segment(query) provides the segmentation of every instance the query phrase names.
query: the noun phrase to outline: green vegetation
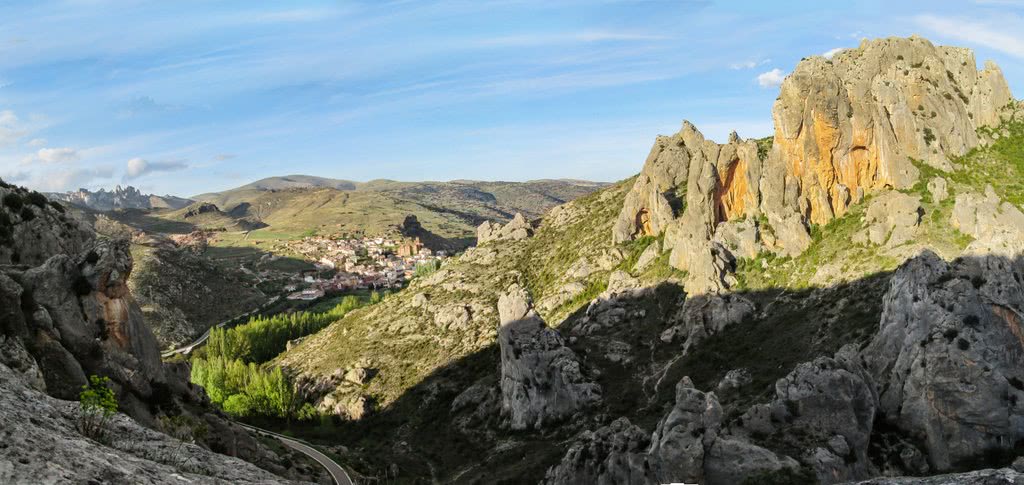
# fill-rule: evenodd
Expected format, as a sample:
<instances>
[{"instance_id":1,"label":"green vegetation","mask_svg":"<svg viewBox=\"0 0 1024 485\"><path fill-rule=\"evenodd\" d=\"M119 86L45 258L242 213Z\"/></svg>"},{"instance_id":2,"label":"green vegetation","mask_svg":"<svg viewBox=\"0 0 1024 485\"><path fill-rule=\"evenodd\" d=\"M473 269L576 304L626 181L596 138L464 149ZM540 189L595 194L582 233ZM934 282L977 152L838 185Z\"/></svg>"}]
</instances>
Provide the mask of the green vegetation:
<instances>
[{"instance_id":1,"label":"green vegetation","mask_svg":"<svg viewBox=\"0 0 1024 485\"><path fill-rule=\"evenodd\" d=\"M80 409L79 424L80 430L84 436L94 439L102 439L107 430L107 424L109 420L118 410L118 404L113 390L109 386L110 378L93 375L89 377L89 383L83 386L79 395Z\"/></svg>"},{"instance_id":2,"label":"green vegetation","mask_svg":"<svg viewBox=\"0 0 1024 485\"><path fill-rule=\"evenodd\" d=\"M414 273L412 278L419 278L427 276L436 272L441 266L440 260L432 260L423 262L416 265Z\"/></svg>"},{"instance_id":3,"label":"green vegetation","mask_svg":"<svg viewBox=\"0 0 1024 485\"><path fill-rule=\"evenodd\" d=\"M991 185L999 196L1019 207L1024 207L1024 116L1008 110L1001 125L995 128L985 127L979 129L979 134L987 138L995 138L994 142L987 146L973 149L964 156L952 160L960 167L948 177L955 183L964 185L979 192L983 191L986 185Z\"/></svg>"},{"instance_id":4,"label":"green vegetation","mask_svg":"<svg viewBox=\"0 0 1024 485\"><path fill-rule=\"evenodd\" d=\"M286 349L288 341L315 333L343 317L351 311L365 304L358 296L347 296L330 310L323 312L300 312L276 315L269 317L254 317L244 324L228 329L216 327L212 329L205 350L206 355L212 358L237 359L247 363L262 363L271 360Z\"/></svg>"},{"instance_id":5,"label":"green vegetation","mask_svg":"<svg viewBox=\"0 0 1024 485\"><path fill-rule=\"evenodd\" d=\"M765 160L772 149L774 140L774 136L767 136L769 137L760 138L755 140L757 146L758 152L758 156L761 161Z\"/></svg>"},{"instance_id":6,"label":"green vegetation","mask_svg":"<svg viewBox=\"0 0 1024 485\"><path fill-rule=\"evenodd\" d=\"M22 197L16 192L12 192L7 194L3 198L3 205L13 211L17 212L21 210L24 204Z\"/></svg>"},{"instance_id":7,"label":"green vegetation","mask_svg":"<svg viewBox=\"0 0 1024 485\"><path fill-rule=\"evenodd\" d=\"M238 359L214 356L209 358L196 358L192 359L191 381L205 389L212 402L223 408L225 412L237 417L262 416L289 418L295 415L297 402L292 385L279 366L268 370L254 363L245 363Z\"/></svg>"}]
</instances>

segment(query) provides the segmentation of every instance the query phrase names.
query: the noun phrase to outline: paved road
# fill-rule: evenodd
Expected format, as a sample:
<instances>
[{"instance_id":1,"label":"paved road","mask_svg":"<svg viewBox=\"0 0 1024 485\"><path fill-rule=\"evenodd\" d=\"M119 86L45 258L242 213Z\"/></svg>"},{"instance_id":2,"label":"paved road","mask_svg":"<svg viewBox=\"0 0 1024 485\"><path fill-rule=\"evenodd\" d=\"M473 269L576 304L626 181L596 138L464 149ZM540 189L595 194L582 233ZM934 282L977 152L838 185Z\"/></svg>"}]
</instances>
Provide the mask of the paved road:
<instances>
[{"instance_id":1,"label":"paved road","mask_svg":"<svg viewBox=\"0 0 1024 485\"><path fill-rule=\"evenodd\" d=\"M307 455L315 460L328 470L337 485L354 485L345 469L330 458L304 442L256 427L236 422L239 426L275 437L286 446Z\"/></svg>"},{"instance_id":2,"label":"paved road","mask_svg":"<svg viewBox=\"0 0 1024 485\"><path fill-rule=\"evenodd\" d=\"M188 354L196 347L203 345L209 337L212 328L206 331L197 339L191 343L181 347L172 350L166 351L161 354L164 359L168 358L176 354ZM244 317L253 315L279 300L281 296L276 296L270 300L259 308L255 310L242 314L225 322L217 324L216 327L223 328L229 323Z\"/></svg>"}]
</instances>

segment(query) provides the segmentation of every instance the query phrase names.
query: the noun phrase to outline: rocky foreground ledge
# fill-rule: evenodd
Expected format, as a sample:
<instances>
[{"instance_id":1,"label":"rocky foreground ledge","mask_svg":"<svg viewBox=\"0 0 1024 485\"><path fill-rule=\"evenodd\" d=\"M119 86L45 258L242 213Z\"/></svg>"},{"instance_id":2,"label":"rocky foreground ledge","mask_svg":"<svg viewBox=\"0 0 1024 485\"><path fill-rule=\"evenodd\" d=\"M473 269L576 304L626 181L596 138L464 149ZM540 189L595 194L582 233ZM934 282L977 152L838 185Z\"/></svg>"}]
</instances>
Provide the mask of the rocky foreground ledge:
<instances>
[{"instance_id":1,"label":"rocky foreground ledge","mask_svg":"<svg viewBox=\"0 0 1024 485\"><path fill-rule=\"evenodd\" d=\"M103 444L81 435L77 427L80 411L78 403L53 398L26 385L21 376L0 363L0 483L11 484L114 483L153 484L169 483L258 484L300 483L285 480L242 460L215 453L191 443L184 443L159 432L143 427L127 416L120 414L113 416L109 431L110 444Z\"/></svg>"}]
</instances>

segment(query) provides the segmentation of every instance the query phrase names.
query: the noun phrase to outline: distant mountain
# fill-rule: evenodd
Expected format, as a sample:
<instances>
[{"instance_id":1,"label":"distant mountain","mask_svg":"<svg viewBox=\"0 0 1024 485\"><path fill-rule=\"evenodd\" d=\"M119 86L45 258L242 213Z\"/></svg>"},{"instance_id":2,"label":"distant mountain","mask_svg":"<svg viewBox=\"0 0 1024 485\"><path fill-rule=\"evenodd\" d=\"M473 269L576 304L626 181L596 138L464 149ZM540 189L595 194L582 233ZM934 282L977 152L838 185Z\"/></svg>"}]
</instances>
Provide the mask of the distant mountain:
<instances>
[{"instance_id":1,"label":"distant mountain","mask_svg":"<svg viewBox=\"0 0 1024 485\"><path fill-rule=\"evenodd\" d=\"M524 182L487 182L463 180L447 182L402 182L382 179L365 182L356 182L299 175L265 178L224 192L202 194L194 197L197 201L214 204L231 217L264 223L276 232L300 233L312 230L334 232L379 234L402 224L406 217L413 214L427 228L445 238L472 239L476 226L485 221L508 221L518 212L529 218L537 218L549 209L604 187L606 183L569 180L543 180Z\"/></svg>"},{"instance_id":2,"label":"distant mountain","mask_svg":"<svg viewBox=\"0 0 1024 485\"><path fill-rule=\"evenodd\" d=\"M52 200L73 204L93 210L106 211L118 209L168 209L175 210L187 206L194 201L169 195L160 196L149 194L142 194L137 188L130 186L123 187L119 185L112 191L101 189L95 192L82 188L77 191L62 193L51 193L45 194Z\"/></svg>"}]
</instances>

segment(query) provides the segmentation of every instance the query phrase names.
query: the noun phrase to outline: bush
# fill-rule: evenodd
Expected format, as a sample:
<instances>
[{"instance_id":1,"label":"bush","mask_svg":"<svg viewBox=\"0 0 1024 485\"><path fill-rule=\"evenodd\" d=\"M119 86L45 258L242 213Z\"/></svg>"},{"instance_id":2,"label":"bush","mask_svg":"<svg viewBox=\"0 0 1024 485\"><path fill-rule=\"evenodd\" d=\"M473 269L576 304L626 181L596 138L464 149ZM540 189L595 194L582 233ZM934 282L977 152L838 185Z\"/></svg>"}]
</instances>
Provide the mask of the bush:
<instances>
[{"instance_id":1,"label":"bush","mask_svg":"<svg viewBox=\"0 0 1024 485\"><path fill-rule=\"evenodd\" d=\"M101 439L105 433L110 417L117 413L118 407L114 392L109 386L110 378L93 375L89 377L89 383L83 386L79 396L81 413L80 418L80 430L84 436L94 439Z\"/></svg>"},{"instance_id":2,"label":"bush","mask_svg":"<svg viewBox=\"0 0 1024 485\"><path fill-rule=\"evenodd\" d=\"M40 208L44 208L48 205L49 201L46 196L38 192L32 191L27 196L27 202Z\"/></svg>"},{"instance_id":3,"label":"bush","mask_svg":"<svg viewBox=\"0 0 1024 485\"><path fill-rule=\"evenodd\" d=\"M3 205L7 207L13 211L20 211L24 204L22 198L19 194L13 192L4 196L3 201Z\"/></svg>"},{"instance_id":4,"label":"bush","mask_svg":"<svg viewBox=\"0 0 1024 485\"><path fill-rule=\"evenodd\" d=\"M24 206L21 210L20 215L23 222L28 222L34 220L36 216L33 210L28 206Z\"/></svg>"}]
</instances>

